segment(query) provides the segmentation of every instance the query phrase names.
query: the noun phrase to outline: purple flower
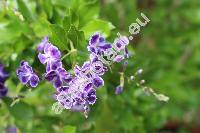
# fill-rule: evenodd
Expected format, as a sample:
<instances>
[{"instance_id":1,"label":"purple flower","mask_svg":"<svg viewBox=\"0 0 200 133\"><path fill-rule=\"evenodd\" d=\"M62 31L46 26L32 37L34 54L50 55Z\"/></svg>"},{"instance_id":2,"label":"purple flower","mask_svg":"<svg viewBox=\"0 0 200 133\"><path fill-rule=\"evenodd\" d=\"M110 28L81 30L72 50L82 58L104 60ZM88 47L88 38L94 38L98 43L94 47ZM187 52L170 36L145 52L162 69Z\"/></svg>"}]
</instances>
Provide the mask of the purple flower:
<instances>
[{"instance_id":1,"label":"purple flower","mask_svg":"<svg viewBox=\"0 0 200 133\"><path fill-rule=\"evenodd\" d=\"M24 84L28 84L32 87L36 87L37 86L39 82L39 78L33 71L32 67L30 66L29 66L28 62L24 61L23 60L20 64L20 67L17 69L16 73L19 79L22 83L22 84L26 85Z\"/></svg>"},{"instance_id":2,"label":"purple flower","mask_svg":"<svg viewBox=\"0 0 200 133\"><path fill-rule=\"evenodd\" d=\"M105 40L102 36L101 37L99 33L94 33L91 37L89 43L88 48L87 46L88 50L89 51L96 54L100 54L107 49L111 48L111 44L105 41Z\"/></svg>"},{"instance_id":3,"label":"purple flower","mask_svg":"<svg viewBox=\"0 0 200 133\"><path fill-rule=\"evenodd\" d=\"M90 72L90 63L91 62L87 61L85 62L84 63L82 67L81 67L77 65L75 65L74 70L75 76L80 77L87 76L88 78L91 77Z\"/></svg>"},{"instance_id":4,"label":"purple flower","mask_svg":"<svg viewBox=\"0 0 200 133\"><path fill-rule=\"evenodd\" d=\"M71 75L63 68L57 68L59 69L49 71L49 72L45 74L45 79L50 82L53 82L54 87L57 88L61 87L69 83L72 79Z\"/></svg>"},{"instance_id":5,"label":"purple flower","mask_svg":"<svg viewBox=\"0 0 200 133\"><path fill-rule=\"evenodd\" d=\"M0 64L0 82L3 83L4 83L6 79L7 79L9 75L8 72L5 71L4 66L3 64Z\"/></svg>"},{"instance_id":6,"label":"purple flower","mask_svg":"<svg viewBox=\"0 0 200 133\"><path fill-rule=\"evenodd\" d=\"M105 64L100 60L99 59L98 57L92 54L90 54L91 65L90 66L91 71L97 75L102 75L107 71L108 71L107 67L103 65Z\"/></svg>"},{"instance_id":7,"label":"purple flower","mask_svg":"<svg viewBox=\"0 0 200 133\"><path fill-rule=\"evenodd\" d=\"M80 67L76 65L74 68L75 75L78 77L81 77L87 79L87 81L93 85L94 87L98 88L104 85L104 81L103 80L99 75L103 75L105 71L105 69L103 65L100 61L98 63L97 61L92 63L88 61L84 63L82 67ZM98 64L99 63L101 64Z\"/></svg>"},{"instance_id":8,"label":"purple flower","mask_svg":"<svg viewBox=\"0 0 200 133\"><path fill-rule=\"evenodd\" d=\"M75 76L68 84L68 86L63 86L58 89L58 91L57 100L67 109L75 109L75 107L84 107L88 105L89 104L94 104L96 101L96 93L94 88L93 87L93 83L91 82L91 78L81 77L77 77Z\"/></svg>"},{"instance_id":9,"label":"purple flower","mask_svg":"<svg viewBox=\"0 0 200 133\"><path fill-rule=\"evenodd\" d=\"M46 45L49 45L49 41L48 36L45 36L42 41L37 47L37 51L39 52L43 52Z\"/></svg>"},{"instance_id":10,"label":"purple flower","mask_svg":"<svg viewBox=\"0 0 200 133\"><path fill-rule=\"evenodd\" d=\"M62 64L60 60L61 56L61 53L58 48L49 43L45 45L44 50L44 54L40 53L39 53L38 57L41 63L43 64L47 64L46 69L47 72L51 70L55 70L60 67L62 67Z\"/></svg>"},{"instance_id":11,"label":"purple flower","mask_svg":"<svg viewBox=\"0 0 200 133\"><path fill-rule=\"evenodd\" d=\"M7 89L4 85L4 84L0 82L0 98L1 98L5 96L6 96L8 90Z\"/></svg>"},{"instance_id":12,"label":"purple flower","mask_svg":"<svg viewBox=\"0 0 200 133\"><path fill-rule=\"evenodd\" d=\"M100 86L104 86L104 81L101 77L97 76L92 79L93 85L97 88L102 87Z\"/></svg>"},{"instance_id":13,"label":"purple flower","mask_svg":"<svg viewBox=\"0 0 200 133\"><path fill-rule=\"evenodd\" d=\"M117 55L113 60L115 62L121 62L124 58L125 57L121 55Z\"/></svg>"},{"instance_id":14,"label":"purple flower","mask_svg":"<svg viewBox=\"0 0 200 133\"><path fill-rule=\"evenodd\" d=\"M129 56L127 47L126 47L129 43L129 41L127 37L125 36L121 36L115 39L113 45L105 41L105 39L98 33L96 33L91 36L90 41L88 47L88 51L90 51L93 59L90 58L92 62L95 59L99 60L104 64L109 65L110 63L110 61L115 62L121 62L124 58L128 58ZM100 64L99 62L98 64Z\"/></svg>"},{"instance_id":15,"label":"purple flower","mask_svg":"<svg viewBox=\"0 0 200 133\"><path fill-rule=\"evenodd\" d=\"M51 60L56 60L60 59L61 55L61 54L57 47L50 44L49 44L45 46L44 50L44 54L41 54L41 52L38 56L42 64L44 64Z\"/></svg>"},{"instance_id":16,"label":"purple flower","mask_svg":"<svg viewBox=\"0 0 200 133\"><path fill-rule=\"evenodd\" d=\"M71 96L68 92L68 90L64 90L66 91L60 91L62 92L58 93L56 99L57 99L60 104L61 102L61 106L62 104L64 108L69 109L73 106L73 103L74 101Z\"/></svg>"},{"instance_id":17,"label":"purple flower","mask_svg":"<svg viewBox=\"0 0 200 133\"><path fill-rule=\"evenodd\" d=\"M94 89L92 89L88 92L87 97L88 104L93 104L91 105L95 104L96 100L96 93Z\"/></svg>"},{"instance_id":18,"label":"purple flower","mask_svg":"<svg viewBox=\"0 0 200 133\"><path fill-rule=\"evenodd\" d=\"M93 85L91 81L91 79L87 79L89 80L86 80L82 82L80 87L81 87L82 90L86 93L88 93L92 88L93 90Z\"/></svg>"},{"instance_id":19,"label":"purple flower","mask_svg":"<svg viewBox=\"0 0 200 133\"><path fill-rule=\"evenodd\" d=\"M63 91L64 92L68 92L69 88L69 86L62 86L58 88L57 87L57 92L60 93Z\"/></svg>"},{"instance_id":20,"label":"purple flower","mask_svg":"<svg viewBox=\"0 0 200 133\"><path fill-rule=\"evenodd\" d=\"M73 81L72 79L73 83L72 81L69 85L69 93L71 93L71 95L75 101L74 100L75 104L75 105L80 104L94 104L96 101L96 93L94 88L92 88L96 86L94 85L97 85L99 88L102 84L103 86L103 82L99 77L99 81L96 77L95 79L95 83L97 83L95 84L90 80L93 80L93 77L89 78L81 77L75 77Z\"/></svg>"},{"instance_id":21,"label":"purple flower","mask_svg":"<svg viewBox=\"0 0 200 133\"><path fill-rule=\"evenodd\" d=\"M121 86L117 86L115 90L115 94L118 95L121 93L122 93L123 89Z\"/></svg>"},{"instance_id":22,"label":"purple flower","mask_svg":"<svg viewBox=\"0 0 200 133\"><path fill-rule=\"evenodd\" d=\"M51 61L47 63L46 70L46 72L48 72L52 70L55 70L59 68L62 68L62 62L59 60L51 60Z\"/></svg>"},{"instance_id":23,"label":"purple flower","mask_svg":"<svg viewBox=\"0 0 200 133\"><path fill-rule=\"evenodd\" d=\"M115 39L114 44L113 45L115 49L119 52L125 49L125 48L129 43L129 41L127 37L125 36L120 36L119 38Z\"/></svg>"},{"instance_id":24,"label":"purple flower","mask_svg":"<svg viewBox=\"0 0 200 133\"><path fill-rule=\"evenodd\" d=\"M84 94L87 94L90 90L91 88L92 90L92 84L91 79L83 76L84 77L77 77L75 76L71 81L69 84L69 93L71 93L73 97L73 98L80 97L78 98L83 98L83 100L86 95Z\"/></svg>"},{"instance_id":25,"label":"purple flower","mask_svg":"<svg viewBox=\"0 0 200 133\"><path fill-rule=\"evenodd\" d=\"M107 70L107 69L103 64L102 62L97 59L92 60L94 61L88 61L84 62L83 66L81 67L80 68L77 64L74 68L74 70L75 76L79 77L92 78L99 75L103 75Z\"/></svg>"},{"instance_id":26,"label":"purple flower","mask_svg":"<svg viewBox=\"0 0 200 133\"><path fill-rule=\"evenodd\" d=\"M9 126L6 128L6 132L4 133L18 133L18 131L17 127L13 126Z\"/></svg>"}]
</instances>

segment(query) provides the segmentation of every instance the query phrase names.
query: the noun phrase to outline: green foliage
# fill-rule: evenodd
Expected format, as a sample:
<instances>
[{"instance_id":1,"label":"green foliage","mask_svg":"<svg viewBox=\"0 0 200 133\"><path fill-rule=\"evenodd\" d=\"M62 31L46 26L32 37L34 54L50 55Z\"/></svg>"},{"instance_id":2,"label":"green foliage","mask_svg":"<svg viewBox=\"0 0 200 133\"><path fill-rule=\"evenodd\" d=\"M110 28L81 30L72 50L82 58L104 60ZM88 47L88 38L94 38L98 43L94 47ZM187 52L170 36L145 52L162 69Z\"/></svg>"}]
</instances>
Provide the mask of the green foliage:
<instances>
[{"instance_id":1,"label":"green foliage","mask_svg":"<svg viewBox=\"0 0 200 133\"><path fill-rule=\"evenodd\" d=\"M8 98L5 98L4 101L6 103L7 107L10 112L10 114L12 114L15 119L20 120L28 121L33 119L33 110L31 106L24 102L21 102L17 103L12 106L11 107L12 103L12 100Z\"/></svg>"},{"instance_id":2,"label":"green foliage","mask_svg":"<svg viewBox=\"0 0 200 133\"><path fill-rule=\"evenodd\" d=\"M34 20L33 16L26 4L25 4L23 0L17 0L18 8L18 9L22 14L25 18L26 19L28 19L26 20L30 22Z\"/></svg>"},{"instance_id":3,"label":"green foliage","mask_svg":"<svg viewBox=\"0 0 200 133\"><path fill-rule=\"evenodd\" d=\"M85 25L82 29L84 31L86 38L89 38L91 34L98 31L98 32L103 33L104 33L104 37L105 35L106 37L110 35L110 32L114 27L112 24L105 21L99 20L94 20L92 21L91 21Z\"/></svg>"},{"instance_id":4,"label":"green foliage","mask_svg":"<svg viewBox=\"0 0 200 133\"><path fill-rule=\"evenodd\" d=\"M68 41L66 36L67 36L64 29L60 26L55 24L50 26L52 36L50 37L52 37L51 41L58 46L59 49L63 49L63 50L67 49L67 41Z\"/></svg>"},{"instance_id":5,"label":"green foliage","mask_svg":"<svg viewBox=\"0 0 200 133\"><path fill-rule=\"evenodd\" d=\"M72 126L66 125L68 126L64 126L63 131L63 133L76 133L76 128L73 126Z\"/></svg>"},{"instance_id":6,"label":"green foliage","mask_svg":"<svg viewBox=\"0 0 200 133\"><path fill-rule=\"evenodd\" d=\"M200 12L199 8L200 4L197 0L184 0L180 1L166 0L154 0L150 1L130 0L34 0L7 0L7 8L1 0L0 3L0 62L2 62L10 73L10 77L5 83L9 90L8 96L0 100L0 132L5 130L6 127L15 125L21 132L32 133L47 133L51 132L72 133L78 132L89 133L103 133L107 132L112 133L134 132L138 133L159 132L168 124L175 122L177 123L177 132L188 132L199 125L199 110L200 104L199 100L200 90L199 78L200 60L200 42L199 33ZM106 85L97 91L98 98L96 104L92 107L88 119L85 119L81 113L76 112L64 111L61 115L57 115L50 109L55 101L52 97L56 90L48 83L42 81L36 89L30 90L27 86L23 86L16 77L15 72L21 60L25 59L32 65L38 74L44 73L45 69L39 62L37 56L36 47L44 36L49 36L52 43L57 46L65 57L63 60L64 67L70 72L75 64L82 64L88 57L87 47L88 40L92 33L99 31L112 42L117 35L116 32L130 36L128 28L131 23L136 22L136 18L140 18L141 11L152 21L146 26L141 28L140 34L136 35L130 43L129 50L132 54L136 53L136 56L128 59L129 64L125 72L125 76L130 76L141 66L144 70L144 74L140 79L146 79L147 85L151 87L156 91L164 94L170 97L169 103L158 102L153 96L148 96L138 87L125 81L125 85L123 93L117 96L114 93L114 88L119 84L120 76L118 72L122 69L122 64L114 64L112 68L112 72L108 72L104 77ZM12 102L17 96L23 96L14 103Z\"/></svg>"}]
</instances>

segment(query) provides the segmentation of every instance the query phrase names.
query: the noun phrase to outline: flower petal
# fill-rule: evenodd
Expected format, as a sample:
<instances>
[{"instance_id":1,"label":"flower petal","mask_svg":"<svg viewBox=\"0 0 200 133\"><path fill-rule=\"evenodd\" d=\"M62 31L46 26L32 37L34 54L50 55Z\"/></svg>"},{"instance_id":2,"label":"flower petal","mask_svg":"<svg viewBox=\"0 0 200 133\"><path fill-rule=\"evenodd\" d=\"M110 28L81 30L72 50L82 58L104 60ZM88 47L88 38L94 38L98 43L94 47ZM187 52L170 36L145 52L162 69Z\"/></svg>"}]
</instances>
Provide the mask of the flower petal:
<instances>
[{"instance_id":1,"label":"flower petal","mask_svg":"<svg viewBox=\"0 0 200 133\"><path fill-rule=\"evenodd\" d=\"M95 87L98 88L104 85L104 81L101 77L97 76L94 78L93 77L93 81L92 81Z\"/></svg>"},{"instance_id":2,"label":"flower petal","mask_svg":"<svg viewBox=\"0 0 200 133\"><path fill-rule=\"evenodd\" d=\"M48 36L45 36L42 40L42 41L37 47L37 51L40 52L44 51L44 48L46 44L47 44L49 40L48 41Z\"/></svg>"},{"instance_id":3,"label":"flower petal","mask_svg":"<svg viewBox=\"0 0 200 133\"><path fill-rule=\"evenodd\" d=\"M62 79L61 81L60 77L57 77L54 82L53 85L55 88L58 88L62 86Z\"/></svg>"},{"instance_id":4,"label":"flower petal","mask_svg":"<svg viewBox=\"0 0 200 133\"><path fill-rule=\"evenodd\" d=\"M62 86L59 88L57 88L57 90L59 93L63 91L66 92L68 92L69 86Z\"/></svg>"},{"instance_id":5,"label":"flower petal","mask_svg":"<svg viewBox=\"0 0 200 133\"><path fill-rule=\"evenodd\" d=\"M23 60L20 62L20 66L23 66L28 65L28 62Z\"/></svg>"},{"instance_id":6,"label":"flower petal","mask_svg":"<svg viewBox=\"0 0 200 133\"><path fill-rule=\"evenodd\" d=\"M99 43L99 48L103 49L101 50L105 50L111 48L112 48L111 44L109 43Z\"/></svg>"},{"instance_id":7,"label":"flower petal","mask_svg":"<svg viewBox=\"0 0 200 133\"><path fill-rule=\"evenodd\" d=\"M94 104L96 101L96 95L92 95L87 98L89 104Z\"/></svg>"},{"instance_id":8,"label":"flower petal","mask_svg":"<svg viewBox=\"0 0 200 133\"><path fill-rule=\"evenodd\" d=\"M43 54L39 53L38 57L41 63L44 64L46 63L48 58L46 54Z\"/></svg>"},{"instance_id":9,"label":"flower petal","mask_svg":"<svg viewBox=\"0 0 200 133\"><path fill-rule=\"evenodd\" d=\"M74 72L76 76L80 76L82 72L81 73L81 68L77 65L75 65L74 70Z\"/></svg>"},{"instance_id":10,"label":"flower petal","mask_svg":"<svg viewBox=\"0 0 200 133\"><path fill-rule=\"evenodd\" d=\"M113 60L115 62L121 62L124 58L125 57L121 55L117 55Z\"/></svg>"},{"instance_id":11,"label":"flower petal","mask_svg":"<svg viewBox=\"0 0 200 133\"><path fill-rule=\"evenodd\" d=\"M28 80L29 82L30 76L28 75L29 76L20 75L19 74L19 78L23 85L27 84Z\"/></svg>"},{"instance_id":12,"label":"flower petal","mask_svg":"<svg viewBox=\"0 0 200 133\"><path fill-rule=\"evenodd\" d=\"M36 87L38 85L39 81L39 79L37 75L33 74L30 78L30 86L32 87Z\"/></svg>"},{"instance_id":13,"label":"flower petal","mask_svg":"<svg viewBox=\"0 0 200 133\"><path fill-rule=\"evenodd\" d=\"M49 53L49 50L52 45L51 43L47 43L44 48L44 53L47 54Z\"/></svg>"},{"instance_id":14,"label":"flower petal","mask_svg":"<svg viewBox=\"0 0 200 133\"><path fill-rule=\"evenodd\" d=\"M57 79L57 75L58 76L56 71L52 71L48 72L45 76L45 79L48 81L53 81L56 77Z\"/></svg>"},{"instance_id":15,"label":"flower petal","mask_svg":"<svg viewBox=\"0 0 200 133\"><path fill-rule=\"evenodd\" d=\"M49 54L52 58L59 59L61 58L61 53L58 49L58 48L52 45L53 46L49 47Z\"/></svg>"},{"instance_id":16,"label":"flower petal","mask_svg":"<svg viewBox=\"0 0 200 133\"><path fill-rule=\"evenodd\" d=\"M84 87L84 91L89 92L92 87L92 83L87 83Z\"/></svg>"},{"instance_id":17,"label":"flower petal","mask_svg":"<svg viewBox=\"0 0 200 133\"><path fill-rule=\"evenodd\" d=\"M94 95L96 95L96 93L95 89L90 89L90 90L87 95L89 96Z\"/></svg>"},{"instance_id":18,"label":"flower petal","mask_svg":"<svg viewBox=\"0 0 200 133\"><path fill-rule=\"evenodd\" d=\"M91 36L89 43L89 45L92 45L90 46L97 44L95 43L99 43L98 42L100 35L99 33L95 33L95 34Z\"/></svg>"},{"instance_id":19,"label":"flower petal","mask_svg":"<svg viewBox=\"0 0 200 133\"><path fill-rule=\"evenodd\" d=\"M121 86L117 86L115 90L115 94L118 95L121 93L122 93L123 89Z\"/></svg>"},{"instance_id":20,"label":"flower petal","mask_svg":"<svg viewBox=\"0 0 200 133\"><path fill-rule=\"evenodd\" d=\"M97 52L96 48L92 46L88 46L87 48L89 52L96 53L97 53Z\"/></svg>"},{"instance_id":21,"label":"flower petal","mask_svg":"<svg viewBox=\"0 0 200 133\"><path fill-rule=\"evenodd\" d=\"M54 60L56 61L51 61L51 70L55 70L62 67L62 62L59 60Z\"/></svg>"}]
</instances>

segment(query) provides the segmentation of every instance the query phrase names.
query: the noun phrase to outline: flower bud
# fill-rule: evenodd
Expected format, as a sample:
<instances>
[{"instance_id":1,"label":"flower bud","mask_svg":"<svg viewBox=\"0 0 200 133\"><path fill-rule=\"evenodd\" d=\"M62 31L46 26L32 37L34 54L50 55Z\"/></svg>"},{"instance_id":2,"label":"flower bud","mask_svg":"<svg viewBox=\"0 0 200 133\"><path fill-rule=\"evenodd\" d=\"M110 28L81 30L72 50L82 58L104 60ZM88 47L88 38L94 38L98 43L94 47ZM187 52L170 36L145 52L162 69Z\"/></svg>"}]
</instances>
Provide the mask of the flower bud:
<instances>
[{"instance_id":1,"label":"flower bud","mask_svg":"<svg viewBox=\"0 0 200 133\"><path fill-rule=\"evenodd\" d=\"M123 88L121 86L117 86L115 90L115 94L118 95L123 91Z\"/></svg>"},{"instance_id":2,"label":"flower bud","mask_svg":"<svg viewBox=\"0 0 200 133\"><path fill-rule=\"evenodd\" d=\"M142 86L145 82L145 80L141 80L140 83Z\"/></svg>"},{"instance_id":3,"label":"flower bud","mask_svg":"<svg viewBox=\"0 0 200 133\"><path fill-rule=\"evenodd\" d=\"M130 80L134 81L135 80L135 76L131 75L133 76L130 76Z\"/></svg>"},{"instance_id":4,"label":"flower bud","mask_svg":"<svg viewBox=\"0 0 200 133\"><path fill-rule=\"evenodd\" d=\"M141 75L143 71L143 69L139 69L137 72L137 75Z\"/></svg>"}]
</instances>

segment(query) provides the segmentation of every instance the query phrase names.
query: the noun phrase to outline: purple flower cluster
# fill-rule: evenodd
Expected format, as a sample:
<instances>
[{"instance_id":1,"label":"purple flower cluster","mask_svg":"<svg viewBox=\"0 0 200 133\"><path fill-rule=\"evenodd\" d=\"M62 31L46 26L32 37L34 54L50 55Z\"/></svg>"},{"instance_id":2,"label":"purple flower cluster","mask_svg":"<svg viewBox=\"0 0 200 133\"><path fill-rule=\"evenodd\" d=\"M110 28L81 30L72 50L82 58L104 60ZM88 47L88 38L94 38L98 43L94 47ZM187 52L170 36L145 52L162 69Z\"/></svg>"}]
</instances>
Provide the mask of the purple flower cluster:
<instances>
[{"instance_id":1,"label":"purple flower cluster","mask_svg":"<svg viewBox=\"0 0 200 133\"><path fill-rule=\"evenodd\" d=\"M39 53L38 57L41 63L46 65L46 72L44 75L45 79L53 84L57 91L56 95L56 99L67 109L75 110L79 108L81 111L87 109L89 104L94 104L96 101L96 88L97 88L101 87L104 83L103 79L98 75L102 75L105 72L106 68L105 69L102 63L99 67L98 60L94 58L93 61L88 61L84 63L82 67L81 67L77 65L74 67L74 71L75 75L73 76L65 70L62 66L61 57L61 53L56 46L55 46L49 42L47 37L45 37L40 44L39 44L37 48ZM98 71L98 73L94 73L94 71Z\"/></svg>"},{"instance_id":2,"label":"purple flower cluster","mask_svg":"<svg viewBox=\"0 0 200 133\"><path fill-rule=\"evenodd\" d=\"M30 86L34 88L35 87L37 86L39 82L39 78L34 72L31 66L29 66L28 62L24 61L21 61L20 66L17 70L16 73L19 79L23 85L29 84Z\"/></svg>"},{"instance_id":3,"label":"purple flower cluster","mask_svg":"<svg viewBox=\"0 0 200 133\"><path fill-rule=\"evenodd\" d=\"M84 111L88 110L89 106L95 104L96 100L96 90L100 87L104 85L104 81L102 77L107 70L108 70L106 65L111 61L114 62L119 62L125 58L126 58L128 54L126 48L129 42L126 37L117 38L113 44L106 41L104 37L102 37L99 33L95 33L95 34L91 36L88 47L87 47L90 54L90 60L85 62L81 67L77 65L74 68L74 76L70 75L62 66L61 59L60 61L61 53L57 47L53 46L45 37L42 42L39 44L38 48L40 52L44 51L44 54L39 54L38 56L42 64L46 64L47 69L46 70L45 79L53 83L53 86L57 89L56 98L57 100L64 108L72 110ZM106 56L108 57L106 59L102 58Z\"/></svg>"},{"instance_id":4,"label":"purple flower cluster","mask_svg":"<svg viewBox=\"0 0 200 133\"><path fill-rule=\"evenodd\" d=\"M129 57L126 55L128 55L126 47L127 46L129 42L127 38L125 37L121 37L116 39L114 43L112 44L106 41L99 33L95 33L95 34L91 36L88 47L87 46L89 53L90 51L90 60L85 62L81 67L77 65L74 67L74 71L75 75L69 83L68 81L68 85L63 86L57 89L58 91L57 95L57 99L66 109L77 110L86 110L88 107L88 105L93 105L96 101L96 90L100 87L104 85L104 81L102 77L107 70L108 70L106 65L111 62L119 62L123 60L124 58ZM106 60L102 57L104 57L107 56ZM47 79L49 78L47 75ZM65 77L69 77L71 76L67 76ZM52 78L50 77L50 79L54 79Z\"/></svg>"},{"instance_id":5,"label":"purple flower cluster","mask_svg":"<svg viewBox=\"0 0 200 133\"><path fill-rule=\"evenodd\" d=\"M125 36L121 36L115 39L113 44L111 45L110 43L106 42L104 38L98 33L95 33L90 39L89 45L88 47L88 51L90 51L90 57L93 57L94 61L99 60L97 64L100 66L104 65L108 65L112 63L113 62L120 62L124 59L129 57L129 55L128 51L127 46L129 43L129 41L127 37ZM123 85L120 85L116 87L115 93L116 95L120 94L123 90ZM97 66L96 64L95 66ZM105 57L107 58L104 58Z\"/></svg>"},{"instance_id":6,"label":"purple flower cluster","mask_svg":"<svg viewBox=\"0 0 200 133\"><path fill-rule=\"evenodd\" d=\"M61 60L61 53L58 48L49 42L48 37L44 37L41 43L38 45L37 50L39 52L38 57L42 64L46 65L46 72L44 75L45 80L52 83L54 87L57 91L55 97L59 104L63 106L66 109L78 111L83 111L87 113L89 109L89 105L95 104L97 98L96 95L96 90L104 85L104 81L102 77L108 69L107 70L107 65L112 62L119 62L128 57L126 46L130 43L126 37L120 37L115 40L113 44L106 41L105 38L98 33L94 33L91 37L87 48L90 53L90 60L87 61L81 66L76 65L74 68L74 75L72 75L64 69ZM39 79L28 64L27 62L22 62L20 67L17 71L17 74L22 83L26 84L28 81L32 87L37 86ZM106 57L106 59L103 58Z\"/></svg>"},{"instance_id":7,"label":"purple flower cluster","mask_svg":"<svg viewBox=\"0 0 200 133\"><path fill-rule=\"evenodd\" d=\"M91 36L88 47L88 51L94 56L94 55L99 58L102 62L102 63L107 64L111 61L112 62L121 62L124 58L128 58L128 51L126 46L129 44L129 41L127 37L125 36L121 36L115 39L113 44L110 43L105 40L99 33L95 33L95 34ZM107 58L105 59L102 57L106 56Z\"/></svg>"},{"instance_id":8,"label":"purple flower cluster","mask_svg":"<svg viewBox=\"0 0 200 133\"><path fill-rule=\"evenodd\" d=\"M4 84L9 75L6 71L5 72L4 65L2 64L0 64L0 98L4 97L7 93L7 89Z\"/></svg>"}]
</instances>

